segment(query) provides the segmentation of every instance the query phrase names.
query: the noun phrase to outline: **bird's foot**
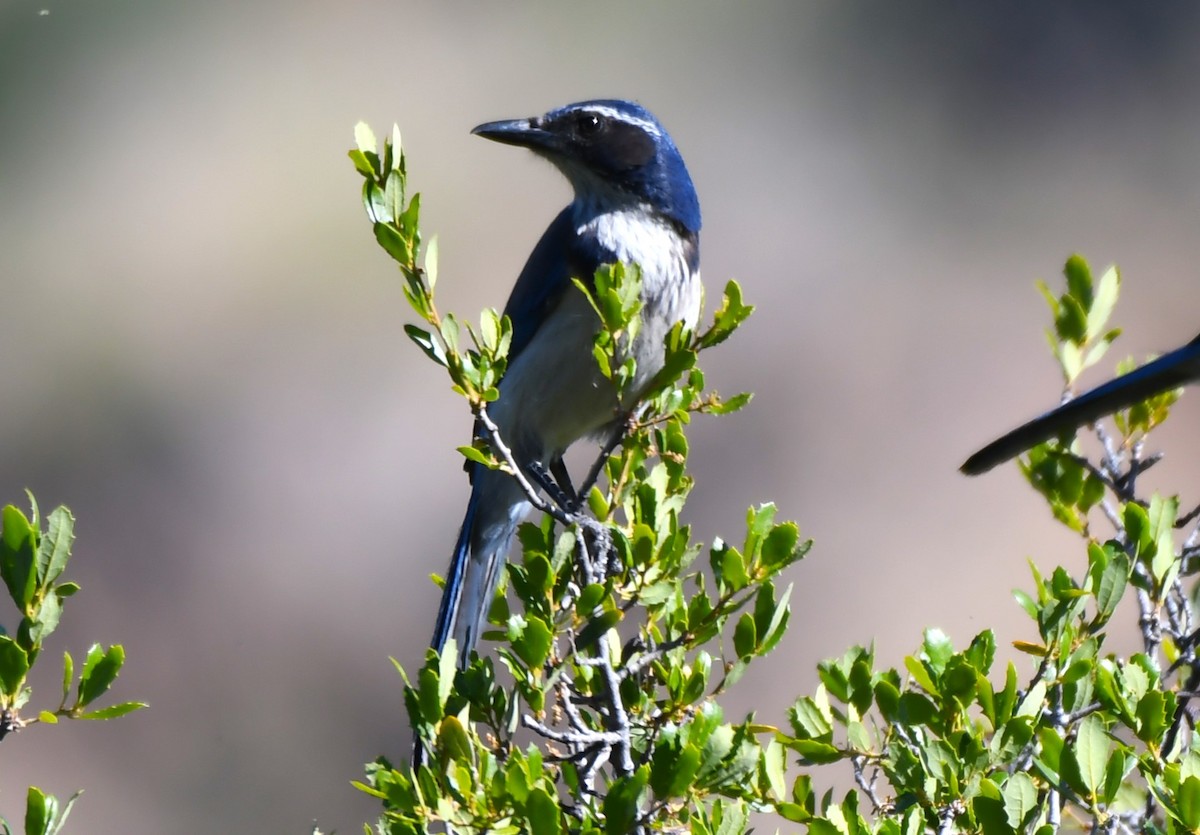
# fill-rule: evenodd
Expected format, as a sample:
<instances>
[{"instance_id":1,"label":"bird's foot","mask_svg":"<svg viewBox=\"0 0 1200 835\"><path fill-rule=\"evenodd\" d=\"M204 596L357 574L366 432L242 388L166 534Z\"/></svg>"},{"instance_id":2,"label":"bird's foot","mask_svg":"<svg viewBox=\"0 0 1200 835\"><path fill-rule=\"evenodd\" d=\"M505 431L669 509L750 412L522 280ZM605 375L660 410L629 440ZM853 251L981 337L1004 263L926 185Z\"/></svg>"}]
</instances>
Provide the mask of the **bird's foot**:
<instances>
[{"instance_id":1,"label":"bird's foot","mask_svg":"<svg viewBox=\"0 0 1200 835\"><path fill-rule=\"evenodd\" d=\"M543 490L553 503L566 514L573 515L580 509L579 499L570 483L565 467L560 457L552 463L550 471L539 462L532 462L527 468L531 478L538 487Z\"/></svg>"}]
</instances>

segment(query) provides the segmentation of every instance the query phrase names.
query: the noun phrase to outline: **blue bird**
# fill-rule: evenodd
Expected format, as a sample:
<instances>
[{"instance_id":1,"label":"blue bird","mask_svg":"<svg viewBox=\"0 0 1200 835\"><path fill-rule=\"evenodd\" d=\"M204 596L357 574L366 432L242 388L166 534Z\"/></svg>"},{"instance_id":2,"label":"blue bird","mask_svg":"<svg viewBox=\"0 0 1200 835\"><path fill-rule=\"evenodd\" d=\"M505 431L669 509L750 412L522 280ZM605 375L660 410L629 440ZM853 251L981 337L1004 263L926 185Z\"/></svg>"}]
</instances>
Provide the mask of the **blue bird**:
<instances>
[{"instance_id":1,"label":"blue bird","mask_svg":"<svg viewBox=\"0 0 1200 835\"><path fill-rule=\"evenodd\" d=\"M569 446L581 438L611 440L663 364L664 338L677 322L695 327L703 294L699 274L700 207L694 187L678 148L656 118L641 106L624 100L595 100L571 104L534 118L489 122L475 127L472 133L497 142L526 148L554 164L573 186L574 199L550 224L528 258L503 311L514 325L507 369L489 413L520 466L531 472L565 474L561 458ZM450 637L456 640L459 666L465 666L480 635L518 524L532 507L518 482L510 474L471 464L471 496L445 580L432 646L440 652ZM598 266L619 262L639 265L642 272L642 325L628 350L636 363L636 375L625 402L618 403L615 389L598 373L592 351L599 320L571 278L590 282Z\"/></svg>"},{"instance_id":2,"label":"blue bird","mask_svg":"<svg viewBox=\"0 0 1200 835\"><path fill-rule=\"evenodd\" d=\"M966 475L977 475L985 472L1041 442L1073 432L1080 427L1094 422L1100 418L1164 392L1200 379L1200 335L1186 345L1160 357L1133 371L1099 386L1024 424L989 444L968 458L960 469Z\"/></svg>"}]
</instances>

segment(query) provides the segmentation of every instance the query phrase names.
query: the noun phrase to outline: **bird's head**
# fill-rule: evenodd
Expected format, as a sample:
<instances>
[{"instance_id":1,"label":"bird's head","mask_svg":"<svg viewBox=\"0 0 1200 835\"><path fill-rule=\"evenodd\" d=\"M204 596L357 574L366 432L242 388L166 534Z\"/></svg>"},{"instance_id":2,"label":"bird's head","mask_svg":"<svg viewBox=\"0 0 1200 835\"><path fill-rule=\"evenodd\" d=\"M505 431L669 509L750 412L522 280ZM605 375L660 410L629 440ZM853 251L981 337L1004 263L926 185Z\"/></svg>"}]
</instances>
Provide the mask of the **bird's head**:
<instances>
[{"instance_id":1,"label":"bird's head","mask_svg":"<svg viewBox=\"0 0 1200 835\"><path fill-rule=\"evenodd\" d=\"M553 162L571 182L578 198L613 204L643 205L683 226L693 234L700 230L701 218L697 195L681 155L667 132L653 115L636 103L622 100L595 100L566 105L539 117L489 122L475 127L472 133L498 142L525 147Z\"/></svg>"}]
</instances>

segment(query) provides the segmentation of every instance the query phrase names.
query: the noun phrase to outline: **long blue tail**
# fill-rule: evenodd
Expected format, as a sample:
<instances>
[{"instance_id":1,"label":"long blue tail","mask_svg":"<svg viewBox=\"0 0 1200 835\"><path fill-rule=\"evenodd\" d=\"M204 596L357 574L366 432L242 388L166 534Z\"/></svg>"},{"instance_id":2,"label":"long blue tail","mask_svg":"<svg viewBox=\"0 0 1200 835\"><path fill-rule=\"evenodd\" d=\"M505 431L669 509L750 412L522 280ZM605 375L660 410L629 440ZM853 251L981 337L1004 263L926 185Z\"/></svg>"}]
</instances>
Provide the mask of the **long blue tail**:
<instances>
[{"instance_id":1,"label":"long blue tail","mask_svg":"<svg viewBox=\"0 0 1200 835\"><path fill-rule=\"evenodd\" d=\"M451 636L456 640L459 666L464 668L486 624L487 614L518 524L530 507L517 480L507 474L476 465L473 475L472 492L448 570L431 645L440 653Z\"/></svg>"},{"instance_id":2,"label":"long blue tail","mask_svg":"<svg viewBox=\"0 0 1200 835\"><path fill-rule=\"evenodd\" d=\"M473 527L478 498L477 492L473 488L466 512L447 572L431 644L434 649L441 653L453 630L460 604L464 576L468 568L471 532Z\"/></svg>"},{"instance_id":3,"label":"long blue tail","mask_svg":"<svg viewBox=\"0 0 1200 835\"><path fill-rule=\"evenodd\" d=\"M1186 345L1160 357L1129 373L1099 386L1013 430L975 453L960 468L963 473L973 475L985 472L1043 441L1062 435L1157 394L1200 379L1200 335Z\"/></svg>"}]
</instances>

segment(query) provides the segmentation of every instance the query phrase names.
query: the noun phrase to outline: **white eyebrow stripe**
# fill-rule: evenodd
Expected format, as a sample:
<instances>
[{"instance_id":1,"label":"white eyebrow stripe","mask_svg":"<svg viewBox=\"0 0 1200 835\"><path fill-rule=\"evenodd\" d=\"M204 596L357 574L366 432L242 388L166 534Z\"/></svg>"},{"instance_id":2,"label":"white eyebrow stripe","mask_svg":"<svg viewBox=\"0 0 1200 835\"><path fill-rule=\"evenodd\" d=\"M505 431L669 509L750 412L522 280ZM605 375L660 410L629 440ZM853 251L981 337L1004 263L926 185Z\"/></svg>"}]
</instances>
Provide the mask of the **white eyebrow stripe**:
<instances>
[{"instance_id":1,"label":"white eyebrow stripe","mask_svg":"<svg viewBox=\"0 0 1200 835\"><path fill-rule=\"evenodd\" d=\"M653 122L636 117L614 108L606 106L590 105L578 108L578 112L589 112L638 127L655 137L661 136L661 130L658 125Z\"/></svg>"}]
</instances>

